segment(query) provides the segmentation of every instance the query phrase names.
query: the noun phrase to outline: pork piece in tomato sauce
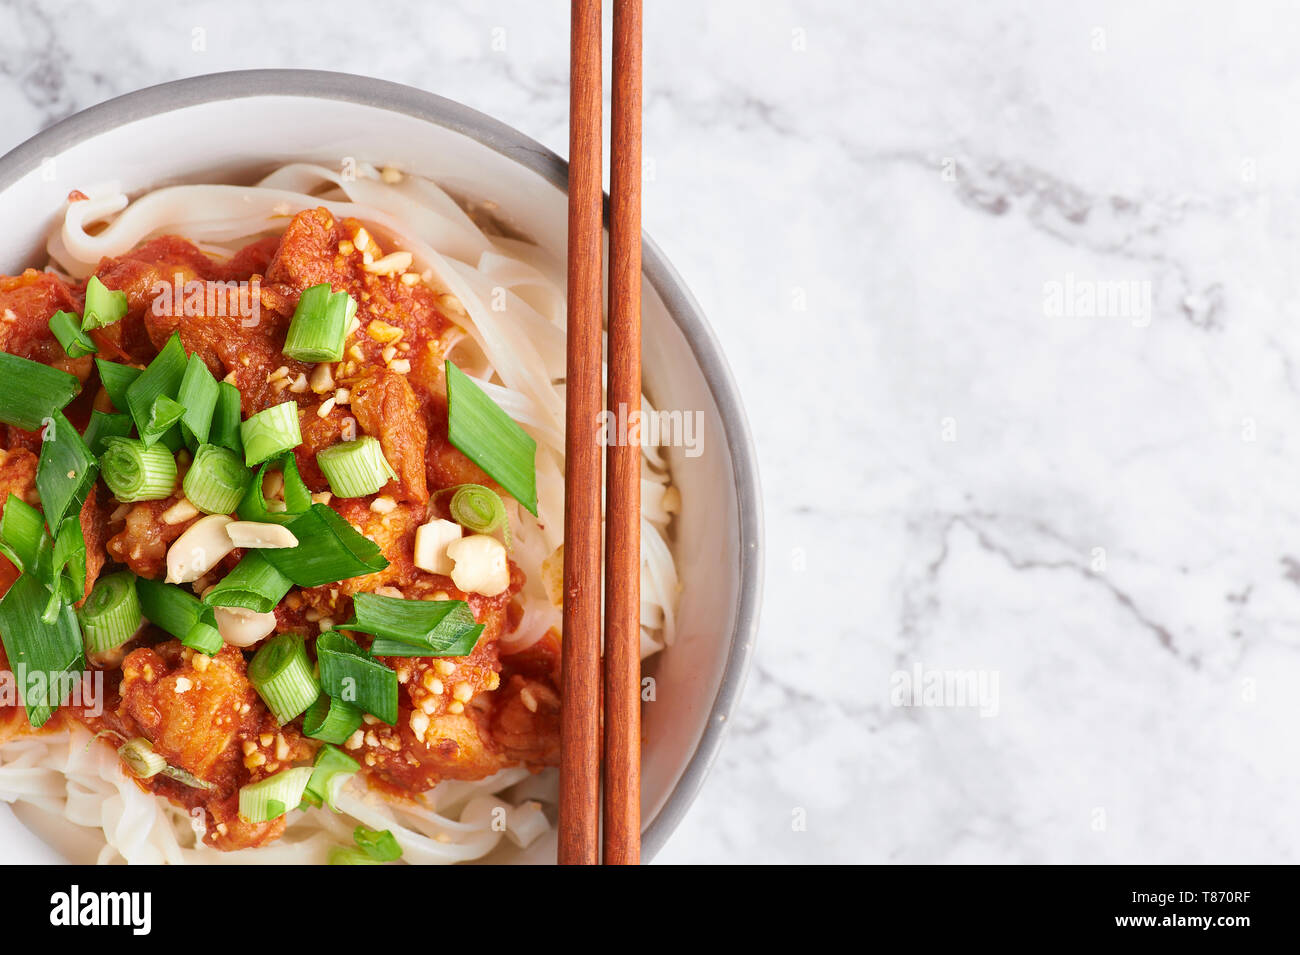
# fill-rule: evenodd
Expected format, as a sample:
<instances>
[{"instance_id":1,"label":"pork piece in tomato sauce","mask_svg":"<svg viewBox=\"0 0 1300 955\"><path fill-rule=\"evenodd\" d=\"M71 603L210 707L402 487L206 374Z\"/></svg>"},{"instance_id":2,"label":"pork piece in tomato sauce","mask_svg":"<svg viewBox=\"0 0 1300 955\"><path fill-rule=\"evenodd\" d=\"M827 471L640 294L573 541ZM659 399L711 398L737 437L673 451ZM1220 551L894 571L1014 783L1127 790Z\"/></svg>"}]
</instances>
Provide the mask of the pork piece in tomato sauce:
<instances>
[{"instance_id":1,"label":"pork piece in tomato sauce","mask_svg":"<svg viewBox=\"0 0 1300 955\"><path fill-rule=\"evenodd\" d=\"M521 652L503 657L502 684L493 708L492 734L509 759L533 766L557 765L559 760L560 718L560 634L552 629L534 644Z\"/></svg>"},{"instance_id":2,"label":"pork piece in tomato sauce","mask_svg":"<svg viewBox=\"0 0 1300 955\"><path fill-rule=\"evenodd\" d=\"M88 356L70 359L49 328L49 317L61 310L80 313L84 303L84 290L71 289L56 275L29 269L18 276L0 276L0 350L74 374L83 382L88 378L92 368L92 359Z\"/></svg>"},{"instance_id":3,"label":"pork piece in tomato sauce","mask_svg":"<svg viewBox=\"0 0 1300 955\"><path fill-rule=\"evenodd\" d=\"M187 353L196 351L215 375L223 365L223 357L235 358L241 347L254 347L269 355L273 347L271 339L244 324L252 310L252 279L263 273L279 241L271 239L251 244L226 263L216 263L187 240L173 236L164 236L147 242L123 257L102 259L95 273L108 288L126 292L128 307L123 320L93 332L102 357L140 366L150 361L174 331L179 331ZM187 298L175 292L193 281L205 283L203 296ZM161 304L157 301L164 293L167 297Z\"/></svg>"},{"instance_id":4,"label":"pork piece in tomato sauce","mask_svg":"<svg viewBox=\"0 0 1300 955\"><path fill-rule=\"evenodd\" d=\"M276 631L302 634L311 653L317 634L351 615L353 595L367 591L411 599L465 599L484 631L472 653L464 658L382 658L399 678L399 721L392 728L372 717L341 747L361 764L363 778L391 795L412 796L446 779L474 780L520 763L536 769L559 762L559 636L552 632L521 654L504 653L519 616L517 600L525 575L511 562L508 590L494 597L459 591L449 577L419 569L413 562L415 530L432 517L447 517L445 488L469 482L500 488L448 442L444 358L460 331L450 318L460 304L431 290L409 271L409 257L385 248L359 224L314 208L293 216L282 235L253 243L226 262L216 262L183 237L157 237L127 254L102 260L95 272L108 288L126 291L128 310L122 321L90 332L103 358L144 367L175 332L188 354L198 354L215 376L239 387L244 418L286 401L296 401L303 442L294 452L299 470L310 491L381 548L390 566L376 573L310 589L293 589L276 609ZM209 659L147 625L124 648L89 664L104 675L108 701L101 715L64 706L46 729L80 722L116 746L123 739L143 735L168 762L208 784L198 789L160 774L138 785L203 817L206 843L225 850L259 846L280 837L286 820L252 824L238 817L238 788L313 758L319 744L303 736L300 717L281 727L246 677L255 648L226 647ZM163 578L168 548L199 516L187 511L181 486L187 462L181 454L174 492L164 500L119 504L99 485L80 514L88 551L87 588L104 568L124 566L142 577ZM92 409L116 411L97 381L90 358L69 360L48 330L48 320L57 309L82 310L85 286L31 270L0 282L0 348L70 371L89 385L66 413L82 429ZM324 281L359 305L342 361L318 365L300 362L282 354L285 335L302 291ZM318 451L362 434L377 438L397 476L373 496L334 499L314 459ZM0 501L8 491L37 504L34 481L40 434L0 427ZM175 292L193 281L223 284L211 295L185 300ZM16 578L18 571L0 557L0 593ZM209 575L214 582L239 560L237 550ZM20 710L1 713L0 729L22 719ZM352 634L363 647L371 638Z\"/></svg>"},{"instance_id":5,"label":"pork piece in tomato sauce","mask_svg":"<svg viewBox=\"0 0 1300 955\"><path fill-rule=\"evenodd\" d=\"M245 659L240 651L227 645L212 658L184 647L175 640L132 651L122 663L119 715L128 720L172 766L179 767L211 785L211 790L194 788L161 775L142 783L145 787L191 809L202 807L207 813L205 841L221 849L262 845L280 836L285 824L284 818L253 825L238 818L238 789L313 755L315 748L295 727L281 727L269 713L247 677Z\"/></svg>"}]
</instances>

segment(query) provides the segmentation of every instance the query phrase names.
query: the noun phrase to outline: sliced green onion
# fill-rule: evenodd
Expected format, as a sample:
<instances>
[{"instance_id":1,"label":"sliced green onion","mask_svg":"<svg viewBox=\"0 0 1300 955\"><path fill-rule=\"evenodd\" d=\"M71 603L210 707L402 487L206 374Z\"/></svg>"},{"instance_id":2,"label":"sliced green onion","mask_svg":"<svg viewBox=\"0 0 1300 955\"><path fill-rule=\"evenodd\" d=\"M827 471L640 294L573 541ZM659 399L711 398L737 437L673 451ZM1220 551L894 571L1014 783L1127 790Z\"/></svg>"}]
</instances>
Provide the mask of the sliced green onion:
<instances>
[{"instance_id":1,"label":"sliced green onion","mask_svg":"<svg viewBox=\"0 0 1300 955\"><path fill-rule=\"evenodd\" d=\"M353 596L353 619L340 625L341 629L364 632L376 636L370 652L376 656L466 656L472 651L483 629L482 625L477 624L467 602L454 600L428 601L389 597L370 593L358 593Z\"/></svg>"},{"instance_id":2,"label":"sliced green onion","mask_svg":"<svg viewBox=\"0 0 1300 955\"><path fill-rule=\"evenodd\" d=\"M111 413L94 410L83 437L90 452L97 457L103 454L106 449L106 439L116 437L128 437L135 423L128 413Z\"/></svg>"},{"instance_id":3,"label":"sliced green onion","mask_svg":"<svg viewBox=\"0 0 1300 955\"><path fill-rule=\"evenodd\" d=\"M313 675L302 637L291 633L283 633L271 639L260 648L248 668L249 679L280 724L284 725L312 705L320 694L320 689Z\"/></svg>"},{"instance_id":4,"label":"sliced green onion","mask_svg":"<svg viewBox=\"0 0 1300 955\"><path fill-rule=\"evenodd\" d=\"M498 494L485 486L476 484L463 484L454 488L448 509L453 520L477 534L489 534L502 526L505 545L509 548L511 543L509 523L504 503Z\"/></svg>"},{"instance_id":5,"label":"sliced green onion","mask_svg":"<svg viewBox=\"0 0 1300 955\"><path fill-rule=\"evenodd\" d=\"M347 325L356 312L357 305L346 292L333 292L327 282L303 290L290 325L283 350L284 354L297 360L310 363L339 361L343 356Z\"/></svg>"},{"instance_id":6,"label":"sliced green onion","mask_svg":"<svg viewBox=\"0 0 1300 955\"><path fill-rule=\"evenodd\" d=\"M390 480L395 480L397 476L385 458L379 441L369 436L363 436L351 441L342 442L319 452L316 457L317 463L327 479L334 494L343 498L364 496L376 492Z\"/></svg>"},{"instance_id":7,"label":"sliced green onion","mask_svg":"<svg viewBox=\"0 0 1300 955\"><path fill-rule=\"evenodd\" d=\"M49 321L49 327L69 358L75 359L97 352L97 348L91 339L82 331L80 320L74 313L61 310L55 313Z\"/></svg>"},{"instance_id":8,"label":"sliced green onion","mask_svg":"<svg viewBox=\"0 0 1300 955\"><path fill-rule=\"evenodd\" d=\"M373 830L359 825L354 831L354 841L361 850L371 858L378 862L391 862L401 858L402 852L392 832L388 830Z\"/></svg>"},{"instance_id":9,"label":"sliced green onion","mask_svg":"<svg viewBox=\"0 0 1300 955\"><path fill-rule=\"evenodd\" d=\"M239 815L245 820L252 823L267 822L280 817L290 810L298 807L302 801L302 796L313 771L309 766L284 770L258 782L245 785L239 791Z\"/></svg>"},{"instance_id":10,"label":"sliced green onion","mask_svg":"<svg viewBox=\"0 0 1300 955\"><path fill-rule=\"evenodd\" d=\"M247 492L251 477L241 458L229 449L210 444L201 444L196 451L193 461L183 481L183 487L186 498L201 511L208 514L229 514L237 508Z\"/></svg>"},{"instance_id":11,"label":"sliced green onion","mask_svg":"<svg viewBox=\"0 0 1300 955\"><path fill-rule=\"evenodd\" d=\"M315 587L383 570L389 563L377 544L360 534L335 511L325 504L314 504L308 511L287 525L299 542L295 547L277 550L267 550L265 558L299 587Z\"/></svg>"},{"instance_id":12,"label":"sliced green onion","mask_svg":"<svg viewBox=\"0 0 1300 955\"><path fill-rule=\"evenodd\" d=\"M185 770L179 767L169 765L162 770L162 774L189 787L204 790L212 790L216 788L214 784L201 779Z\"/></svg>"},{"instance_id":13,"label":"sliced green onion","mask_svg":"<svg viewBox=\"0 0 1300 955\"><path fill-rule=\"evenodd\" d=\"M216 789L214 785L195 776L182 768L169 765L161 755L157 754L149 740L143 737L135 737L124 744L118 750L118 755L137 778L148 779L158 775L162 775L193 788L204 790Z\"/></svg>"},{"instance_id":14,"label":"sliced green onion","mask_svg":"<svg viewBox=\"0 0 1300 955\"><path fill-rule=\"evenodd\" d=\"M283 481L283 496L284 514L296 516L306 513L313 506L312 493L300 476L295 457L291 452L283 457L280 468Z\"/></svg>"},{"instance_id":15,"label":"sliced green onion","mask_svg":"<svg viewBox=\"0 0 1300 955\"><path fill-rule=\"evenodd\" d=\"M10 492L4 506L3 516L0 520L0 536L6 548L6 554L20 571L30 572L35 569L39 549L45 530L43 517L40 511L25 502Z\"/></svg>"},{"instance_id":16,"label":"sliced green onion","mask_svg":"<svg viewBox=\"0 0 1300 955\"><path fill-rule=\"evenodd\" d=\"M80 519L65 520L60 540L42 532L33 564L27 571L25 575L33 577L44 587L46 601L41 614L41 622L48 625L56 624L62 611L74 602L72 581L66 578L63 572L73 555L76 543L80 538ZM84 568L84 555L80 561ZM75 535L72 530L74 525L76 529Z\"/></svg>"},{"instance_id":17,"label":"sliced green onion","mask_svg":"<svg viewBox=\"0 0 1300 955\"><path fill-rule=\"evenodd\" d=\"M185 412L185 407L175 400L165 395L158 395L149 410L146 422L139 430L140 439L148 447L160 441L172 451L179 450L179 443L172 447L164 439L168 432L180 422Z\"/></svg>"},{"instance_id":18,"label":"sliced green onion","mask_svg":"<svg viewBox=\"0 0 1300 955\"><path fill-rule=\"evenodd\" d=\"M360 709L348 703L322 693L306 712L303 722L304 733L309 737L331 743L342 744L362 725L362 713Z\"/></svg>"},{"instance_id":19,"label":"sliced green onion","mask_svg":"<svg viewBox=\"0 0 1300 955\"><path fill-rule=\"evenodd\" d=\"M336 631L328 631L317 638L316 651L320 672L321 688L331 696L353 704L388 724L396 726L398 714L398 686L396 673L371 657L351 640Z\"/></svg>"},{"instance_id":20,"label":"sliced green onion","mask_svg":"<svg viewBox=\"0 0 1300 955\"><path fill-rule=\"evenodd\" d=\"M157 445L150 447L136 439L114 437L106 439L107 448L100 460L104 482L118 500L125 503L140 501L165 499L171 495L175 488L177 473L175 460L166 447Z\"/></svg>"},{"instance_id":21,"label":"sliced green onion","mask_svg":"<svg viewBox=\"0 0 1300 955\"><path fill-rule=\"evenodd\" d=\"M238 514L242 520L266 523L290 524L299 516L307 512L311 506L311 492L301 478L292 451L263 463L251 482L248 491L238 507ZM284 500L276 503L282 506L283 510L272 511L264 495L264 479L267 471L277 471L283 476Z\"/></svg>"},{"instance_id":22,"label":"sliced green onion","mask_svg":"<svg viewBox=\"0 0 1300 955\"><path fill-rule=\"evenodd\" d=\"M95 362L101 382L116 409L121 412L128 412L127 393L130 386L142 373L142 369L97 358Z\"/></svg>"},{"instance_id":23,"label":"sliced green onion","mask_svg":"<svg viewBox=\"0 0 1300 955\"><path fill-rule=\"evenodd\" d=\"M161 434L158 439L157 443L165 448L173 454L180 452L185 446L184 438L179 423L173 425Z\"/></svg>"},{"instance_id":24,"label":"sliced green onion","mask_svg":"<svg viewBox=\"0 0 1300 955\"><path fill-rule=\"evenodd\" d=\"M292 582L267 561L262 550L248 550L237 565L215 586L204 595L203 602L206 606L240 607L260 613L272 612L292 587Z\"/></svg>"},{"instance_id":25,"label":"sliced green onion","mask_svg":"<svg viewBox=\"0 0 1300 955\"><path fill-rule=\"evenodd\" d=\"M43 527L33 563L24 573L35 577L48 590L55 590L56 576L53 565L53 548L54 540L48 532Z\"/></svg>"},{"instance_id":26,"label":"sliced green onion","mask_svg":"<svg viewBox=\"0 0 1300 955\"><path fill-rule=\"evenodd\" d=\"M87 330L102 327L115 323L126 315L128 308L126 291L107 289L97 276L91 276L87 283L82 329Z\"/></svg>"},{"instance_id":27,"label":"sliced green onion","mask_svg":"<svg viewBox=\"0 0 1300 955\"><path fill-rule=\"evenodd\" d=\"M353 837L357 847L335 846L329 854L329 865L380 865L400 859L403 851L390 830L373 830L359 825L354 831Z\"/></svg>"},{"instance_id":28,"label":"sliced green onion","mask_svg":"<svg viewBox=\"0 0 1300 955\"><path fill-rule=\"evenodd\" d=\"M0 555L7 559L20 573L22 570L22 558L0 537Z\"/></svg>"},{"instance_id":29,"label":"sliced green onion","mask_svg":"<svg viewBox=\"0 0 1300 955\"><path fill-rule=\"evenodd\" d=\"M251 467L293 448L302 442L296 401L291 400L268 408L243 421L240 427L246 464Z\"/></svg>"},{"instance_id":30,"label":"sliced green onion","mask_svg":"<svg viewBox=\"0 0 1300 955\"><path fill-rule=\"evenodd\" d=\"M37 470L36 481L47 525L55 535L66 517L78 513L87 493L93 485L98 468L95 458L90 452L81 436L62 413L56 412L44 432Z\"/></svg>"},{"instance_id":31,"label":"sliced green onion","mask_svg":"<svg viewBox=\"0 0 1300 955\"><path fill-rule=\"evenodd\" d=\"M222 380L218 385L218 394L210 430L209 442L229 449L243 457L243 447L240 429L242 418L241 396L235 385Z\"/></svg>"},{"instance_id":32,"label":"sliced green onion","mask_svg":"<svg viewBox=\"0 0 1300 955\"><path fill-rule=\"evenodd\" d=\"M360 770L360 764L335 746L327 743L318 751L313 767L312 774L305 792L305 798L312 804L318 806L325 805L334 811L338 812L334 801L338 791L350 776Z\"/></svg>"},{"instance_id":33,"label":"sliced green onion","mask_svg":"<svg viewBox=\"0 0 1300 955\"><path fill-rule=\"evenodd\" d=\"M334 846L330 851L328 858L328 865L382 865L383 863L371 857L361 850L356 848L340 846Z\"/></svg>"},{"instance_id":34,"label":"sliced green onion","mask_svg":"<svg viewBox=\"0 0 1300 955\"><path fill-rule=\"evenodd\" d=\"M206 608L187 634L181 641L183 645L203 653L208 656L213 656L219 652L224 645L224 641L217 627L214 613L211 608Z\"/></svg>"},{"instance_id":35,"label":"sliced green onion","mask_svg":"<svg viewBox=\"0 0 1300 955\"><path fill-rule=\"evenodd\" d=\"M25 573L17 579L0 601L0 635L11 672L24 674L24 678L15 681L30 725L38 729L47 721L76 683L84 666L82 637L76 616L70 604L63 603L53 623L42 623L41 615L49 599L49 592L36 575Z\"/></svg>"},{"instance_id":36,"label":"sliced green onion","mask_svg":"<svg viewBox=\"0 0 1300 955\"><path fill-rule=\"evenodd\" d=\"M448 439L453 445L498 483L532 514L537 516L535 461L536 457L536 442L471 379L457 368L450 360L445 362L448 399Z\"/></svg>"},{"instance_id":37,"label":"sliced green onion","mask_svg":"<svg viewBox=\"0 0 1300 955\"><path fill-rule=\"evenodd\" d=\"M64 521L55 539L53 547L50 585L52 590L58 586L56 582L67 567L71 586L71 598L73 602L80 600L85 594L86 566L87 561L86 546L79 516L70 516L70 519ZM50 623L54 618L56 611L48 605L43 619ZM64 596L60 589L58 597Z\"/></svg>"},{"instance_id":38,"label":"sliced green onion","mask_svg":"<svg viewBox=\"0 0 1300 955\"><path fill-rule=\"evenodd\" d=\"M65 610L72 609L75 601L72 592L72 584L69 576L61 572L48 580L46 591L48 598L40 619L43 625L51 625L56 623Z\"/></svg>"},{"instance_id":39,"label":"sliced green onion","mask_svg":"<svg viewBox=\"0 0 1300 955\"><path fill-rule=\"evenodd\" d=\"M70 402L80 392L80 383L75 376L51 367L0 351L0 382L4 382L4 396L0 403L0 422L30 431L38 430Z\"/></svg>"},{"instance_id":40,"label":"sliced green onion","mask_svg":"<svg viewBox=\"0 0 1300 955\"><path fill-rule=\"evenodd\" d=\"M126 570L99 577L90 595L78 612L81 623L86 652L91 654L111 650L125 643L134 636L142 623L142 612L136 589L135 576Z\"/></svg>"},{"instance_id":41,"label":"sliced green onion","mask_svg":"<svg viewBox=\"0 0 1300 955\"><path fill-rule=\"evenodd\" d=\"M220 391L218 382L197 353L191 353L178 392L177 401L185 408L181 421L182 431L188 444L193 448L208 442Z\"/></svg>"},{"instance_id":42,"label":"sliced green onion","mask_svg":"<svg viewBox=\"0 0 1300 955\"><path fill-rule=\"evenodd\" d=\"M118 754L132 774L141 779L149 779L163 771L168 765L165 758L155 752L150 741L142 737L135 737L119 747Z\"/></svg>"},{"instance_id":43,"label":"sliced green onion","mask_svg":"<svg viewBox=\"0 0 1300 955\"><path fill-rule=\"evenodd\" d=\"M425 642L415 643L380 637L375 638L371 645L371 653L377 657L464 657L472 653L485 628L484 624L476 624L467 629L453 641L436 644Z\"/></svg>"},{"instance_id":44,"label":"sliced green onion","mask_svg":"<svg viewBox=\"0 0 1300 955\"><path fill-rule=\"evenodd\" d=\"M136 590L142 613L145 619L178 639L185 639L202 616L205 608L201 601L191 593L177 586L141 577L136 579Z\"/></svg>"},{"instance_id":45,"label":"sliced green onion","mask_svg":"<svg viewBox=\"0 0 1300 955\"><path fill-rule=\"evenodd\" d=\"M186 354L178 333L173 333L163 348L144 370L127 388L125 398L128 410L132 416L142 439L147 445L151 445L162 436L163 431L148 432L151 416L155 414L155 401L161 396L175 400L186 368Z\"/></svg>"}]
</instances>

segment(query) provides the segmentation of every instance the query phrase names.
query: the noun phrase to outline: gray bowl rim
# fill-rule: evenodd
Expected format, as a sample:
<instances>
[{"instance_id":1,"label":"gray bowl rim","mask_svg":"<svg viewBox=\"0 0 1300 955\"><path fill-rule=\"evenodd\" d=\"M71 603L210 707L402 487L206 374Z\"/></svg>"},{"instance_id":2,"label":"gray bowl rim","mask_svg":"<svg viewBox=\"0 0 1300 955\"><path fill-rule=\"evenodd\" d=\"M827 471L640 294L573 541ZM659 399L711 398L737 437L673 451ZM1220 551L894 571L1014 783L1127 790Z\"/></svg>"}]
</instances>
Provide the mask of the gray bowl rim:
<instances>
[{"instance_id":1,"label":"gray bowl rim","mask_svg":"<svg viewBox=\"0 0 1300 955\"><path fill-rule=\"evenodd\" d=\"M82 141L126 123L209 102L278 95L342 101L398 112L458 132L517 162L567 192L568 164L554 152L512 127L463 104L414 87L360 75L318 70L256 69L198 75L144 88L94 105L53 124L0 157L0 194L49 157L55 156ZM739 512L740 594L725 667L702 737L665 803L643 833L642 859L648 862L662 848L696 797L722 745L727 725L742 695L757 633L763 574L763 514L755 448L739 391L718 341L684 282L650 237L643 233L643 274L664 302L695 356L719 410L730 452Z\"/></svg>"}]
</instances>

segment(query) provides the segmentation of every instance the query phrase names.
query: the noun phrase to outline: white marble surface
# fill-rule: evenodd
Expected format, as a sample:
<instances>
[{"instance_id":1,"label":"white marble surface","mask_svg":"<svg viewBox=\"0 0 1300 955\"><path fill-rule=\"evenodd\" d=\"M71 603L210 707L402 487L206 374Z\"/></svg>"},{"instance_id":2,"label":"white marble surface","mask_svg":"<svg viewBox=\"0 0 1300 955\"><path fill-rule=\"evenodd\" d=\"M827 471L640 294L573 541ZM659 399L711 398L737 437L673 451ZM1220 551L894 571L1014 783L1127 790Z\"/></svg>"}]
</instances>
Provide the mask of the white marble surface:
<instances>
[{"instance_id":1,"label":"white marble surface","mask_svg":"<svg viewBox=\"0 0 1300 955\"><path fill-rule=\"evenodd\" d=\"M768 520L767 601L754 671L721 759L660 862L992 861L1297 861L1300 772L1300 447L1295 424L1300 376L1297 199L1297 82L1292 57L1300 16L1282 4L802 3L647 2L645 224L695 290L724 344L746 398L762 461ZM250 66L301 66L360 72L420 86L490 113L565 152L567 5L556 0L474 3L92 3L2 0L0 10L0 148L10 147L57 118L120 92L180 76ZM892 705L891 680L919 664L927 672L979 671L997 693L984 708ZM1133 282L1139 294L1125 317L1054 316L1044 294L1070 275L1075 284Z\"/></svg>"}]
</instances>

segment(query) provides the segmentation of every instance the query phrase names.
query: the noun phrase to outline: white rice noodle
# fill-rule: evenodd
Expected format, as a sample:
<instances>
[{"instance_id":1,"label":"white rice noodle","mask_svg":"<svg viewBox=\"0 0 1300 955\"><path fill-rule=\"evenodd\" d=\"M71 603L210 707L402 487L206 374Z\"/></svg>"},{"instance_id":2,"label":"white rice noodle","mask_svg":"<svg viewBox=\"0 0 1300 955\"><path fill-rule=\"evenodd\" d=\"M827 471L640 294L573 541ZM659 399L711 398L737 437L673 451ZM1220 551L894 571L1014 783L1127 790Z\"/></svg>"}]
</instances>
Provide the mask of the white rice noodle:
<instances>
[{"instance_id":1,"label":"white rice noodle","mask_svg":"<svg viewBox=\"0 0 1300 955\"><path fill-rule=\"evenodd\" d=\"M408 177L394 186L362 174L348 179L328 168L309 164L292 164L280 168L261 181L258 188L309 194L317 192L322 184L332 183L353 202L387 214L403 224L404 230L419 236L446 257L472 263L491 249L491 243L459 207L437 187L425 188L423 181Z\"/></svg>"},{"instance_id":2,"label":"white rice noodle","mask_svg":"<svg viewBox=\"0 0 1300 955\"><path fill-rule=\"evenodd\" d=\"M558 427L534 414L534 406L520 393L485 380L475 382L509 415L531 433L539 443L553 449L563 449L563 425Z\"/></svg>"},{"instance_id":3,"label":"white rice noodle","mask_svg":"<svg viewBox=\"0 0 1300 955\"><path fill-rule=\"evenodd\" d=\"M547 378L553 382L563 378L566 373L566 341L564 329L554 324L516 294L479 271L458 263L451 263L453 267L480 299L488 303L488 307L501 317L507 331L523 337L536 350Z\"/></svg>"},{"instance_id":4,"label":"white rice noodle","mask_svg":"<svg viewBox=\"0 0 1300 955\"><path fill-rule=\"evenodd\" d=\"M392 831L403 851L402 862L413 864L447 864L480 858L496 846L504 832L495 827L491 808L518 806L539 797L531 793L503 803L496 795L534 776L525 768L513 768L476 782L445 781L413 803L386 802L354 779L337 795L338 814L326 810L290 813L285 836L263 848L224 852L201 844L192 819L184 810L141 790L122 770L111 748L92 741L88 732L76 728L68 733L19 738L0 746L0 801L26 804L89 831L77 837L79 849L98 829L103 845L89 847L100 864L283 864L324 863L332 847L349 844L356 825Z\"/></svg>"},{"instance_id":5,"label":"white rice noodle","mask_svg":"<svg viewBox=\"0 0 1300 955\"><path fill-rule=\"evenodd\" d=\"M660 527L667 525L671 519L671 515L665 508L665 498L668 486L662 479L658 480L643 476L641 482L641 501L643 518Z\"/></svg>"},{"instance_id":6,"label":"white rice noodle","mask_svg":"<svg viewBox=\"0 0 1300 955\"><path fill-rule=\"evenodd\" d=\"M641 598L643 603L650 602L658 605L663 613L663 641L670 646L675 637L675 613L679 584L675 563L667 543L661 531L653 524L643 519L642 523L641 586Z\"/></svg>"},{"instance_id":7,"label":"white rice noodle","mask_svg":"<svg viewBox=\"0 0 1300 955\"><path fill-rule=\"evenodd\" d=\"M567 275L564 263L554 258L538 246L516 239L494 237L497 256L487 254L480 259L479 270L497 283L510 288L538 312L562 329L566 326L567 317L566 306ZM531 272L526 272L521 265L531 268ZM544 281L536 281L538 275Z\"/></svg>"},{"instance_id":8,"label":"white rice noodle","mask_svg":"<svg viewBox=\"0 0 1300 955\"><path fill-rule=\"evenodd\" d=\"M446 348L445 357L450 360L469 376L477 379L482 383L490 377L492 372L491 364L477 342L462 329L457 328L447 332L445 336Z\"/></svg>"},{"instance_id":9,"label":"white rice noodle","mask_svg":"<svg viewBox=\"0 0 1300 955\"><path fill-rule=\"evenodd\" d=\"M523 603L524 612L518 627L501 641L501 649L504 654L520 653L532 646L552 628L559 630L562 624L562 617L560 609L554 606L546 596L539 597L526 597Z\"/></svg>"}]
</instances>

